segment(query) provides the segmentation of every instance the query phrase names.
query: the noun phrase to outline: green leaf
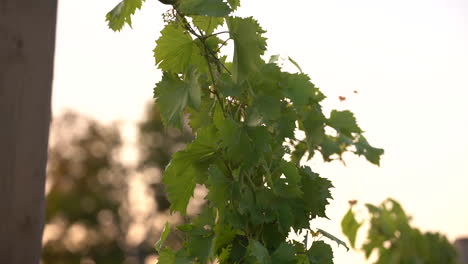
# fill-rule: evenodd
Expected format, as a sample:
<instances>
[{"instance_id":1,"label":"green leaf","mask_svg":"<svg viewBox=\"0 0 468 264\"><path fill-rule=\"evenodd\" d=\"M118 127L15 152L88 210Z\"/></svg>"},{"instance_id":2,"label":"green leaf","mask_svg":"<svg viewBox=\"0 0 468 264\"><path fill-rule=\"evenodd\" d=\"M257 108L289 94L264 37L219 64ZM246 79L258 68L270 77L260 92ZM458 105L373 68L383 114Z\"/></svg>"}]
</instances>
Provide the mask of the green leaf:
<instances>
[{"instance_id":1,"label":"green leaf","mask_svg":"<svg viewBox=\"0 0 468 264\"><path fill-rule=\"evenodd\" d=\"M140 9L144 0L123 0L118 4L109 12L106 15L106 21L108 22L108 26L114 31L120 31L123 27L126 22L131 28L132 24L131 17L137 9Z\"/></svg>"},{"instance_id":2,"label":"green leaf","mask_svg":"<svg viewBox=\"0 0 468 264\"><path fill-rule=\"evenodd\" d=\"M232 242L238 232L230 226L226 224L224 224L218 223L215 227L215 243L214 250L215 252L219 250L219 249L228 245Z\"/></svg>"},{"instance_id":3,"label":"green leaf","mask_svg":"<svg viewBox=\"0 0 468 264\"><path fill-rule=\"evenodd\" d=\"M380 148L376 148L371 146L368 142L365 137L361 135L362 136L359 136L358 142L355 144L356 148L356 154L359 155L364 155L367 160L372 163L376 165L380 165L380 156L384 154L384 150Z\"/></svg>"},{"instance_id":4,"label":"green leaf","mask_svg":"<svg viewBox=\"0 0 468 264\"><path fill-rule=\"evenodd\" d=\"M171 249L169 248L165 248L159 252L158 263L159 264L175 264L176 262L176 256L175 252Z\"/></svg>"},{"instance_id":5,"label":"green leaf","mask_svg":"<svg viewBox=\"0 0 468 264\"><path fill-rule=\"evenodd\" d=\"M191 66L193 67L190 67L186 77L187 81L187 87L189 96L189 100L188 102L191 107L197 109L200 107L201 103L201 87L199 81L199 79L200 75L196 67Z\"/></svg>"},{"instance_id":6,"label":"green leaf","mask_svg":"<svg viewBox=\"0 0 468 264\"><path fill-rule=\"evenodd\" d=\"M343 218L341 223L341 227L343 232L347 237L352 247L355 248L355 243L357 232L361 224L356 221L352 208L351 207Z\"/></svg>"},{"instance_id":7,"label":"green leaf","mask_svg":"<svg viewBox=\"0 0 468 264\"><path fill-rule=\"evenodd\" d=\"M258 95L254 100L251 107L249 107L248 111L248 115L247 119L256 119L266 121L275 120L280 117L281 105L279 100L272 96L266 95ZM259 124L261 122L256 122L248 121L249 125L254 126ZM255 115L257 117L251 117Z\"/></svg>"},{"instance_id":8,"label":"green leaf","mask_svg":"<svg viewBox=\"0 0 468 264\"><path fill-rule=\"evenodd\" d=\"M213 236L212 232L207 232L207 234L201 235L191 235L191 239L189 240L187 244L187 248L191 256L193 256L200 260L200 263L206 263L206 262L212 255L212 250Z\"/></svg>"},{"instance_id":9,"label":"green leaf","mask_svg":"<svg viewBox=\"0 0 468 264\"><path fill-rule=\"evenodd\" d=\"M228 74L223 73L225 74L222 74L217 88L221 93L223 95L226 97L229 96L233 96L237 97L241 96L243 89L244 88L238 85L237 85L233 82L232 77Z\"/></svg>"},{"instance_id":10,"label":"green leaf","mask_svg":"<svg viewBox=\"0 0 468 264\"><path fill-rule=\"evenodd\" d=\"M177 128L182 129L183 125L183 113L188 101L189 94L189 90L187 84L180 80L178 76L165 72L160 82L156 84L154 91L154 96L156 99L156 104L159 108L161 112L162 119L165 126L172 126Z\"/></svg>"},{"instance_id":11,"label":"green leaf","mask_svg":"<svg viewBox=\"0 0 468 264\"><path fill-rule=\"evenodd\" d=\"M165 241L171 230L170 227L169 223L167 222L164 227L163 231L160 238L155 244L155 246L154 246L156 251L160 251Z\"/></svg>"},{"instance_id":12,"label":"green leaf","mask_svg":"<svg viewBox=\"0 0 468 264\"><path fill-rule=\"evenodd\" d=\"M222 0L180 0L179 7L180 11L186 15L200 15L204 16L223 17L228 15L231 11L230 7Z\"/></svg>"},{"instance_id":13,"label":"green leaf","mask_svg":"<svg viewBox=\"0 0 468 264\"><path fill-rule=\"evenodd\" d=\"M201 102L201 97L200 86L198 83L198 72L194 69L192 69L188 77L188 83L183 81L176 75L164 72L162 79L156 86L154 90L154 96L156 99L156 103L160 110L164 125L176 127L182 130L183 124L183 113L187 104L188 104L195 108L198 108Z\"/></svg>"},{"instance_id":14,"label":"green leaf","mask_svg":"<svg viewBox=\"0 0 468 264\"><path fill-rule=\"evenodd\" d=\"M185 73L189 66L193 65L200 69L204 69L206 66L206 62L199 47L194 42L189 34L184 31L180 26L172 23L165 26L165 27L161 32L161 37L156 42L156 47L154 50L154 55L156 63L161 70L176 73Z\"/></svg>"},{"instance_id":15,"label":"green leaf","mask_svg":"<svg viewBox=\"0 0 468 264\"><path fill-rule=\"evenodd\" d=\"M323 157L324 161L331 161L330 155L331 156L335 154L341 154L342 149L341 149L336 137L328 136L327 135L323 137L323 140L320 145L320 151Z\"/></svg>"},{"instance_id":16,"label":"green leaf","mask_svg":"<svg viewBox=\"0 0 468 264\"><path fill-rule=\"evenodd\" d=\"M169 248L165 248L159 253L158 262L157 264L191 264L192 262L186 255L186 254L185 250L181 250L177 252L175 252L171 249Z\"/></svg>"},{"instance_id":17,"label":"green leaf","mask_svg":"<svg viewBox=\"0 0 468 264\"><path fill-rule=\"evenodd\" d=\"M315 86L310 82L310 78L304 74L286 74L285 72L283 82L284 92L286 97L290 98L294 105L296 109L300 109L308 103L310 99L314 96L314 92Z\"/></svg>"},{"instance_id":18,"label":"green leaf","mask_svg":"<svg viewBox=\"0 0 468 264\"><path fill-rule=\"evenodd\" d=\"M259 26L258 22L251 17L247 18L230 17L226 20L230 32L230 36L234 41L233 73L233 77L236 83L239 83L247 78L249 73L258 71L258 68L262 61L260 57L266 49L266 39L262 37L262 34L266 32Z\"/></svg>"},{"instance_id":19,"label":"green leaf","mask_svg":"<svg viewBox=\"0 0 468 264\"><path fill-rule=\"evenodd\" d=\"M270 56L270 58L268 62L269 64L274 63L275 63L279 60L280 56L281 55L278 54Z\"/></svg>"},{"instance_id":20,"label":"green leaf","mask_svg":"<svg viewBox=\"0 0 468 264\"><path fill-rule=\"evenodd\" d=\"M224 18L220 17L206 16L193 16L192 19L193 24L198 28L204 31L204 33L208 35L213 33L216 28L224 23Z\"/></svg>"},{"instance_id":21,"label":"green leaf","mask_svg":"<svg viewBox=\"0 0 468 264\"><path fill-rule=\"evenodd\" d=\"M286 106L285 105L281 111L281 114L278 120L275 124L278 131L278 135L281 141L283 141L285 137L286 138L295 138L294 133L296 126L297 115L296 114L291 107Z\"/></svg>"},{"instance_id":22,"label":"green leaf","mask_svg":"<svg viewBox=\"0 0 468 264\"><path fill-rule=\"evenodd\" d=\"M307 208L310 212L313 219L317 216L322 217L326 217L325 211L326 205L330 204L327 200L332 198L329 188L330 190L333 186L329 180L322 178L317 174L312 172L309 167L301 167L302 179L302 187L304 194L304 200Z\"/></svg>"},{"instance_id":23,"label":"green leaf","mask_svg":"<svg viewBox=\"0 0 468 264\"><path fill-rule=\"evenodd\" d=\"M213 113L216 102L214 99L210 98L203 97L199 109L188 108L188 112L190 116L189 119L189 124L192 129L193 132L195 132L200 128L208 126L213 123L212 122L211 114Z\"/></svg>"},{"instance_id":24,"label":"green leaf","mask_svg":"<svg viewBox=\"0 0 468 264\"><path fill-rule=\"evenodd\" d=\"M357 124L356 120L353 113L347 110L343 111L332 110L330 117L328 120L328 124L339 132L349 137L352 137L352 133L361 133L362 131Z\"/></svg>"},{"instance_id":25,"label":"green leaf","mask_svg":"<svg viewBox=\"0 0 468 264\"><path fill-rule=\"evenodd\" d=\"M255 258L257 263L262 264L271 264L271 258L269 254L267 249L259 242L255 240L250 240L249 242L248 249L249 255Z\"/></svg>"},{"instance_id":26,"label":"green leaf","mask_svg":"<svg viewBox=\"0 0 468 264\"><path fill-rule=\"evenodd\" d=\"M221 252L218 257L219 263L220 264L227 264L230 262L228 262L230 255L232 247L232 245L229 245L221 250Z\"/></svg>"},{"instance_id":27,"label":"green leaf","mask_svg":"<svg viewBox=\"0 0 468 264\"><path fill-rule=\"evenodd\" d=\"M230 182L221 170L217 166L213 165L208 169L209 174L208 179L209 188L209 192L206 198L213 203L219 210L223 210L225 206L226 201L228 200L228 196L229 192Z\"/></svg>"},{"instance_id":28,"label":"green leaf","mask_svg":"<svg viewBox=\"0 0 468 264\"><path fill-rule=\"evenodd\" d=\"M198 131L196 139L183 150L175 153L163 176L163 182L166 186L167 195L171 204L171 211L178 211L184 215L186 212L186 208L190 198L193 194L196 183L202 184L206 180L208 167L210 163L214 158L217 150L215 131L213 127L206 127Z\"/></svg>"},{"instance_id":29,"label":"green leaf","mask_svg":"<svg viewBox=\"0 0 468 264\"><path fill-rule=\"evenodd\" d=\"M272 255L272 263L277 264L295 264L297 263L296 252L293 246L287 242L283 242L275 251Z\"/></svg>"},{"instance_id":30,"label":"green leaf","mask_svg":"<svg viewBox=\"0 0 468 264\"><path fill-rule=\"evenodd\" d=\"M229 118L217 121L216 125L219 131L219 136L221 140L222 146L226 148L227 152L227 157L234 162L238 163L242 161L247 164L245 165L250 164L254 161L258 160L255 156L254 143L256 143L255 141L251 140L245 128L241 126L233 120Z\"/></svg>"},{"instance_id":31,"label":"green leaf","mask_svg":"<svg viewBox=\"0 0 468 264\"><path fill-rule=\"evenodd\" d=\"M308 250L308 254L311 264L333 264L333 253L331 248L329 245L322 241L315 241L312 245L310 249Z\"/></svg>"},{"instance_id":32,"label":"green leaf","mask_svg":"<svg viewBox=\"0 0 468 264\"><path fill-rule=\"evenodd\" d=\"M229 4L230 5L232 10L236 10L240 5L240 0L227 0Z\"/></svg>"},{"instance_id":33,"label":"green leaf","mask_svg":"<svg viewBox=\"0 0 468 264\"><path fill-rule=\"evenodd\" d=\"M347 250L348 252L349 250L349 249L345 242L339 239L333 235L321 229L317 229L318 232L324 236L334 241L339 245L343 245Z\"/></svg>"},{"instance_id":34,"label":"green leaf","mask_svg":"<svg viewBox=\"0 0 468 264\"><path fill-rule=\"evenodd\" d=\"M318 107L309 106L305 107L305 111L302 115L301 122L299 124L304 131L306 135L306 140L309 153L309 159L313 155L315 150L317 146L321 144L325 138L325 118L320 108Z\"/></svg>"},{"instance_id":35,"label":"green leaf","mask_svg":"<svg viewBox=\"0 0 468 264\"><path fill-rule=\"evenodd\" d=\"M283 182L285 183L281 185L276 185L275 188L279 195L283 197L292 198L297 197L301 197L303 193L301 189L301 177L295 164L282 160L281 163L281 170L285 178L280 178L276 181Z\"/></svg>"}]
</instances>

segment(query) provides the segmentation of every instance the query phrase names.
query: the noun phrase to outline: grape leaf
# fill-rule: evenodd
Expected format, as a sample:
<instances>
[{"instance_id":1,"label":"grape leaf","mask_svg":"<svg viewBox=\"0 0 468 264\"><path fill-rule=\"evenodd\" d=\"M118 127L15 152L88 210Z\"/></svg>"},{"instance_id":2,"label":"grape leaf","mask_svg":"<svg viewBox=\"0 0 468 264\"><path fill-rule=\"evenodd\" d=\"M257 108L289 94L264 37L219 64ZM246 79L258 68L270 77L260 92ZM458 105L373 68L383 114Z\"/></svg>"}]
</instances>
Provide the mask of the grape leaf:
<instances>
[{"instance_id":1,"label":"grape leaf","mask_svg":"<svg viewBox=\"0 0 468 264\"><path fill-rule=\"evenodd\" d=\"M260 95L255 97L251 107L249 107L248 111L248 115L247 119L255 119L267 121L279 119L280 115L281 105L279 101L275 97L267 95ZM258 125L259 122L246 121L251 125ZM253 118L252 116L259 116Z\"/></svg>"},{"instance_id":2,"label":"grape leaf","mask_svg":"<svg viewBox=\"0 0 468 264\"><path fill-rule=\"evenodd\" d=\"M235 162L238 163L242 161L249 163L255 159L255 155L253 143L254 143L249 137L249 136L244 128L230 118L226 118L215 122L219 132L219 136L222 142L222 146L226 148L227 152L226 151L227 156Z\"/></svg>"},{"instance_id":3,"label":"grape leaf","mask_svg":"<svg viewBox=\"0 0 468 264\"><path fill-rule=\"evenodd\" d=\"M190 234L190 239L187 244L187 248L188 250L190 255L195 257L200 260L200 263L206 263L207 259L211 257L213 253L212 252L213 235L211 230L206 230L206 233L202 235L194 234Z\"/></svg>"},{"instance_id":4,"label":"grape leaf","mask_svg":"<svg viewBox=\"0 0 468 264\"><path fill-rule=\"evenodd\" d=\"M206 68L206 62L199 47L194 42L189 34L187 33L180 27L175 24L168 24L161 32L161 37L156 42L156 47L154 50L154 55L156 63L161 70L176 73L185 73L190 65L195 65L197 68L202 69Z\"/></svg>"},{"instance_id":5,"label":"grape leaf","mask_svg":"<svg viewBox=\"0 0 468 264\"><path fill-rule=\"evenodd\" d=\"M176 255L174 251L173 250L169 248L165 248L159 252L158 263L159 264L175 264L176 259Z\"/></svg>"},{"instance_id":6,"label":"grape leaf","mask_svg":"<svg viewBox=\"0 0 468 264\"><path fill-rule=\"evenodd\" d=\"M353 113L347 110L343 111L332 110L330 117L328 120L328 124L339 132L346 136L351 137L352 137L352 133L361 133L362 131L357 124L356 120Z\"/></svg>"},{"instance_id":7,"label":"grape leaf","mask_svg":"<svg viewBox=\"0 0 468 264\"><path fill-rule=\"evenodd\" d=\"M197 109L200 107L201 103L201 86L199 82L199 79L200 75L196 67L191 66L188 71L186 75L187 84L187 88L189 96L189 99L188 104L193 108Z\"/></svg>"},{"instance_id":8,"label":"grape leaf","mask_svg":"<svg viewBox=\"0 0 468 264\"><path fill-rule=\"evenodd\" d=\"M199 106L201 98L200 89L198 82L196 71L190 75L189 74L188 83L183 81L176 75L164 72L162 79L156 86L154 90L154 96L156 99L156 103L160 109L162 118L165 125L176 127L181 129L183 126L183 113L188 103L194 107Z\"/></svg>"},{"instance_id":9,"label":"grape leaf","mask_svg":"<svg viewBox=\"0 0 468 264\"><path fill-rule=\"evenodd\" d=\"M336 137L334 137L326 135L327 136L324 136L323 140L320 145L320 151L325 161L331 161L330 155L331 156L334 154L339 154L341 153L341 149Z\"/></svg>"},{"instance_id":10,"label":"grape leaf","mask_svg":"<svg viewBox=\"0 0 468 264\"><path fill-rule=\"evenodd\" d=\"M322 241L315 241L312 245L310 249L308 250L308 254L311 264L333 264L333 253L331 248L329 245Z\"/></svg>"},{"instance_id":11,"label":"grape leaf","mask_svg":"<svg viewBox=\"0 0 468 264\"><path fill-rule=\"evenodd\" d=\"M314 93L315 86L311 83L309 77L304 74L290 74L284 73L283 85L284 87L284 92L287 97L290 98L294 105L298 111L300 109L308 103L309 99L313 97Z\"/></svg>"},{"instance_id":12,"label":"grape leaf","mask_svg":"<svg viewBox=\"0 0 468 264\"><path fill-rule=\"evenodd\" d=\"M299 124L304 131L306 135L306 139L307 145L309 152L309 156L312 156L317 146L322 143L325 138L325 132L324 128L325 124L325 118L321 110L318 106L316 107L306 106L303 115L302 113L301 122Z\"/></svg>"},{"instance_id":13,"label":"grape leaf","mask_svg":"<svg viewBox=\"0 0 468 264\"><path fill-rule=\"evenodd\" d=\"M192 196L196 183L204 183L207 177L207 172L209 164L212 161L216 154L217 145L215 139L215 131L213 127L207 127L198 130L197 138L183 150L175 153L163 176L163 183L165 184L168 197L171 204L171 211L178 211L183 214L185 214L187 205L191 196Z\"/></svg>"},{"instance_id":14,"label":"grape leaf","mask_svg":"<svg viewBox=\"0 0 468 264\"><path fill-rule=\"evenodd\" d=\"M367 160L372 163L376 165L380 165L380 158L382 154L383 156L384 150L380 148L378 148L372 147L368 142L364 136L360 135L357 143L355 143L356 149L356 154L359 155L364 155Z\"/></svg>"},{"instance_id":15,"label":"grape leaf","mask_svg":"<svg viewBox=\"0 0 468 264\"><path fill-rule=\"evenodd\" d=\"M228 179L220 169L216 166L212 165L208 170L209 174L208 178L209 188L209 192L206 198L213 203L219 210L223 210L226 202L228 198L230 183Z\"/></svg>"},{"instance_id":16,"label":"grape leaf","mask_svg":"<svg viewBox=\"0 0 468 264\"><path fill-rule=\"evenodd\" d=\"M227 264L230 262L228 262L230 255L232 247L232 245L229 245L221 250L221 252L218 256L218 258L219 264Z\"/></svg>"},{"instance_id":17,"label":"grape leaf","mask_svg":"<svg viewBox=\"0 0 468 264\"><path fill-rule=\"evenodd\" d=\"M235 237L238 232L230 226L226 224L223 224L218 222L218 223L215 227L214 232L215 230L215 245L214 250L216 251L221 248L225 246L230 244Z\"/></svg>"},{"instance_id":18,"label":"grape leaf","mask_svg":"<svg viewBox=\"0 0 468 264\"><path fill-rule=\"evenodd\" d=\"M106 21L108 22L108 26L114 31L120 31L123 27L126 22L131 28L132 24L131 17L137 9L140 9L144 0L123 0L118 4L109 12L106 15Z\"/></svg>"},{"instance_id":19,"label":"grape leaf","mask_svg":"<svg viewBox=\"0 0 468 264\"><path fill-rule=\"evenodd\" d=\"M204 127L210 125L212 121L210 116L212 112L214 109L215 104L215 100L209 98L203 97L199 109L190 108L189 107L188 112L190 116L189 120L189 124L192 129L193 132L196 132L199 128Z\"/></svg>"},{"instance_id":20,"label":"grape leaf","mask_svg":"<svg viewBox=\"0 0 468 264\"><path fill-rule=\"evenodd\" d=\"M275 251L272 255L271 257L272 259L272 263L279 264L296 264L297 262L296 256L296 252L293 246L287 242L283 242Z\"/></svg>"},{"instance_id":21,"label":"grape leaf","mask_svg":"<svg viewBox=\"0 0 468 264\"><path fill-rule=\"evenodd\" d=\"M249 255L255 258L256 259L256 263L263 264L271 264L271 258L269 254L267 249L259 242L255 240L250 240L249 242L248 249Z\"/></svg>"},{"instance_id":22,"label":"grape leaf","mask_svg":"<svg viewBox=\"0 0 468 264\"><path fill-rule=\"evenodd\" d=\"M275 185L275 188L279 195L283 197L293 198L294 197L301 197L303 193L300 187L301 180L301 176L298 171L296 166L293 163L282 160L281 163L281 170L285 178L281 178L277 179L277 183L284 183Z\"/></svg>"},{"instance_id":23,"label":"grape leaf","mask_svg":"<svg viewBox=\"0 0 468 264\"><path fill-rule=\"evenodd\" d=\"M227 0L229 4L230 5L232 10L236 10L240 5L240 0Z\"/></svg>"},{"instance_id":24,"label":"grape leaf","mask_svg":"<svg viewBox=\"0 0 468 264\"><path fill-rule=\"evenodd\" d=\"M304 193L304 200L307 208L311 213L312 218L315 218L317 216L326 217L325 211L325 207L329 204L328 199L331 199L332 197L329 189L333 187L333 186L329 180L322 178L317 174L312 172L309 167L301 167L302 179L302 189Z\"/></svg>"},{"instance_id":25,"label":"grape leaf","mask_svg":"<svg viewBox=\"0 0 468 264\"><path fill-rule=\"evenodd\" d=\"M224 19L222 17L204 16L193 16L192 19L193 24L198 28L204 31L205 34L212 34L213 32L216 28L224 23Z\"/></svg>"},{"instance_id":26,"label":"grape leaf","mask_svg":"<svg viewBox=\"0 0 468 264\"><path fill-rule=\"evenodd\" d=\"M160 251L166 239L170 232L171 231L170 226L168 222L166 222L162 233L160 239L156 242L154 248L155 246L156 251Z\"/></svg>"},{"instance_id":27,"label":"grape leaf","mask_svg":"<svg viewBox=\"0 0 468 264\"><path fill-rule=\"evenodd\" d=\"M186 15L200 15L204 16L223 17L228 15L231 11L230 7L222 0L180 0L179 7L180 11Z\"/></svg>"},{"instance_id":28,"label":"grape leaf","mask_svg":"<svg viewBox=\"0 0 468 264\"><path fill-rule=\"evenodd\" d=\"M350 243L353 248L355 247L355 243L357 232L361 224L356 221L352 208L350 208L342 220L341 225L343 233L345 234L350 242Z\"/></svg>"},{"instance_id":29,"label":"grape leaf","mask_svg":"<svg viewBox=\"0 0 468 264\"><path fill-rule=\"evenodd\" d=\"M275 125L276 125L278 131L278 135L281 141L283 141L285 137L286 138L294 138L294 131L296 127L296 124L297 116L291 107L285 106L284 105L282 111L281 109L281 114L278 120Z\"/></svg>"},{"instance_id":30,"label":"grape leaf","mask_svg":"<svg viewBox=\"0 0 468 264\"><path fill-rule=\"evenodd\" d=\"M278 61L280 57L280 56L281 55L278 54L270 56L270 58L268 62L269 64L278 62Z\"/></svg>"},{"instance_id":31,"label":"grape leaf","mask_svg":"<svg viewBox=\"0 0 468 264\"><path fill-rule=\"evenodd\" d=\"M287 234L291 229L294 223L294 218L295 216L289 204L283 199L277 199L272 207L275 209L276 215L278 221L279 227L279 231L283 232ZM288 195L284 195L282 196L288 197L293 196L289 194Z\"/></svg>"},{"instance_id":32,"label":"grape leaf","mask_svg":"<svg viewBox=\"0 0 468 264\"><path fill-rule=\"evenodd\" d=\"M266 39L262 37L262 34L266 32L259 26L258 22L251 17L247 18L230 17L226 19L230 34L230 36L234 41L233 73L233 77L236 83L239 83L247 78L250 72L254 72L258 71L258 65L262 64L260 56L263 55L266 48Z\"/></svg>"}]
</instances>

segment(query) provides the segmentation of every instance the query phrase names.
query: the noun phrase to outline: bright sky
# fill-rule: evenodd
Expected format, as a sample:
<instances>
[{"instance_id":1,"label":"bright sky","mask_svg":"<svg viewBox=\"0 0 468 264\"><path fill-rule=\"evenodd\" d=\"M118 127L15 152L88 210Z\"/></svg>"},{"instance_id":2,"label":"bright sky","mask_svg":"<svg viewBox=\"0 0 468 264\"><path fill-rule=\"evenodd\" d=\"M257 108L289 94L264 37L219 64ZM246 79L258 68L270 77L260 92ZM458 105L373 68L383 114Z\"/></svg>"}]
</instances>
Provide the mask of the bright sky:
<instances>
[{"instance_id":1,"label":"bright sky","mask_svg":"<svg viewBox=\"0 0 468 264\"><path fill-rule=\"evenodd\" d=\"M340 234L340 221L348 207L347 201L354 198L362 202L378 203L390 196L401 202L408 213L414 216L414 224L424 230L441 231L452 240L460 236L468 236L468 4L466 0L350 0L294 0L288 1L260 0L243 0L239 15L256 17L267 33L270 54L279 54L294 58L328 97L326 108L350 109L355 113L370 142L386 151L380 168L370 165L362 159L348 157L346 167L339 163L323 164L313 161L313 169L332 180L335 186L334 199L328 209L330 220L313 223L315 227L324 229L334 234ZM70 108L104 121L121 120L131 122L142 116L144 103L152 99L153 87L161 75L155 67L152 52L162 26L161 14L166 8L154 0L148 0L133 18L133 31L128 27L118 34L108 29L103 16L119 1L61 0L59 3L53 105L54 114ZM335 248L335 263L364 263L362 255ZM347 96L346 102L339 102L338 96Z\"/></svg>"}]
</instances>

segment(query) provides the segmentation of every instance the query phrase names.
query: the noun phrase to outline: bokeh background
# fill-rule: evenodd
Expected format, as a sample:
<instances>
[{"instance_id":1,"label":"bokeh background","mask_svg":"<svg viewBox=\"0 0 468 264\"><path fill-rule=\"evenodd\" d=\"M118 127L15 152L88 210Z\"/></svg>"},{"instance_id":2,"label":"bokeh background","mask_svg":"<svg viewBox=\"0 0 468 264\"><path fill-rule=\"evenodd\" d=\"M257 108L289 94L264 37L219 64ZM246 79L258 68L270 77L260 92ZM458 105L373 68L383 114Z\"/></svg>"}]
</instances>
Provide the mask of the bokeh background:
<instances>
[{"instance_id":1,"label":"bokeh background","mask_svg":"<svg viewBox=\"0 0 468 264\"><path fill-rule=\"evenodd\" d=\"M340 222L349 207L348 200L356 199L361 203L379 203L389 196L398 200L413 218L413 224L424 231L441 231L451 240L468 235L468 2L463 0L414 0L410 1L342 0L294 0L288 1L260 0L250 1L244 0L238 14L242 16L254 16L267 31L269 55L280 54L282 58L292 57L328 97L325 102L325 109L349 109L355 113L370 142L385 149L380 168L369 164L363 159L345 156L346 165L336 162L325 164L318 158L311 161L312 169L333 181L333 200L326 211L330 219L312 222L314 226L341 236ZM160 180L162 171L173 153L183 147L192 138L189 130L179 131L163 128L157 111L151 103L154 85L162 75L156 68L152 51L163 27L162 13L168 8L155 0L148 0L133 18L133 29L127 27L117 34L109 30L104 20L105 14L117 4L118 0L92 1L60 0L59 4L53 96L53 120L50 143L47 190L48 207L44 241L43 263L126 263L156 263L153 247L165 222L179 223L189 220L167 212L168 205ZM335 263L366 263L363 254L334 246ZM203 202L204 190L200 187L191 203L189 217L195 215ZM176 234L170 239L175 247L181 243ZM283 66L294 72L294 67L285 61ZM358 241L363 240L365 234L359 234Z\"/></svg>"}]
</instances>

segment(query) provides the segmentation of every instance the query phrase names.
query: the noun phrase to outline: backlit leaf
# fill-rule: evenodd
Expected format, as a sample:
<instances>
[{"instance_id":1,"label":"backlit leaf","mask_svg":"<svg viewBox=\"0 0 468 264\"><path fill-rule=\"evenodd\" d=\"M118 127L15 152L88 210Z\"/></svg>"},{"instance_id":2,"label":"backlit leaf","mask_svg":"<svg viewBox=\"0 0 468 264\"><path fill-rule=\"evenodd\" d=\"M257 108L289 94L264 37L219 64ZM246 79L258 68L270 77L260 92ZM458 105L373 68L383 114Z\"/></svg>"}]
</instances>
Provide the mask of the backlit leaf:
<instances>
[{"instance_id":1,"label":"backlit leaf","mask_svg":"<svg viewBox=\"0 0 468 264\"><path fill-rule=\"evenodd\" d=\"M185 214L188 202L193 193L196 183L202 184L207 178L207 172L209 164L215 157L216 151L215 132L213 127L206 127L198 131L197 138L183 150L174 154L170 163L167 167L163 176L163 183L165 184L168 197L171 204L171 211L178 211L183 214Z\"/></svg>"},{"instance_id":2,"label":"backlit leaf","mask_svg":"<svg viewBox=\"0 0 468 264\"><path fill-rule=\"evenodd\" d=\"M341 224L342 231L347 237L350 242L350 243L353 248L355 247L355 243L357 232L361 224L356 221L352 208L351 207L343 218Z\"/></svg>"},{"instance_id":3,"label":"backlit leaf","mask_svg":"<svg viewBox=\"0 0 468 264\"><path fill-rule=\"evenodd\" d=\"M223 2L223 0L179 0L179 7L182 12L186 15L199 15L204 16L223 17L229 14L231 10L227 3Z\"/></svg>"},{"instance_id":4,"label":"backlit leaf","mask_svg":"<svg viewBox=\"0 0 468 264\"><path fill-rule=\"evenodd\" d=\"M157 46L154 50L154 55L156 63L161 70L176 73L185 73L189 66L193 65L199 68L199 71L206 67L206 62L200 49L194 42L189 34L184 31L181 27L174 24L168 24L161 32L161 37L156 42Z\"/></svg>"},{"instance_id":5,"label":"backlit leaf","mask_svg":"<svg viewBox=\"0 0 468 264\"><path fill-rule=\"evenodd\" d=\"M161 250L164 243L171 230L170 231L170 227L169 223L166 223L164 227L163 231L159 240L156 242L155 247L156 251L160 251Z\"/></svg>"},{"instance_id":6,"label":"backlit leaf","mask_svg":"<svg viewBox=\"0 0 468 264\"><path fill-rule=\"evenodd\" d=\"M108 23L109 28L115 31L120 31L123 27L126 22L131 28L132 24L131 17L137 9L140 9L144 0L123 0L118 4L109 12L106 15L106 20Z\"/></svg>"},{"instance_id":7,"label":"backlit leaf","mask_svg":"<svg viewBox=\"0 0 468 264\"><path fill-rule=\"evenodd\" d=\"M226 20L230 32L230 36L234 41L233 74L234 80L238 83L246 79L250 72L254 72L258 70L261 59L260 57L266 49L266 39L261 35L266 32L260 27L256 20L251 17L247 18L230 17Z\"/></svg>"}]
</instances>

